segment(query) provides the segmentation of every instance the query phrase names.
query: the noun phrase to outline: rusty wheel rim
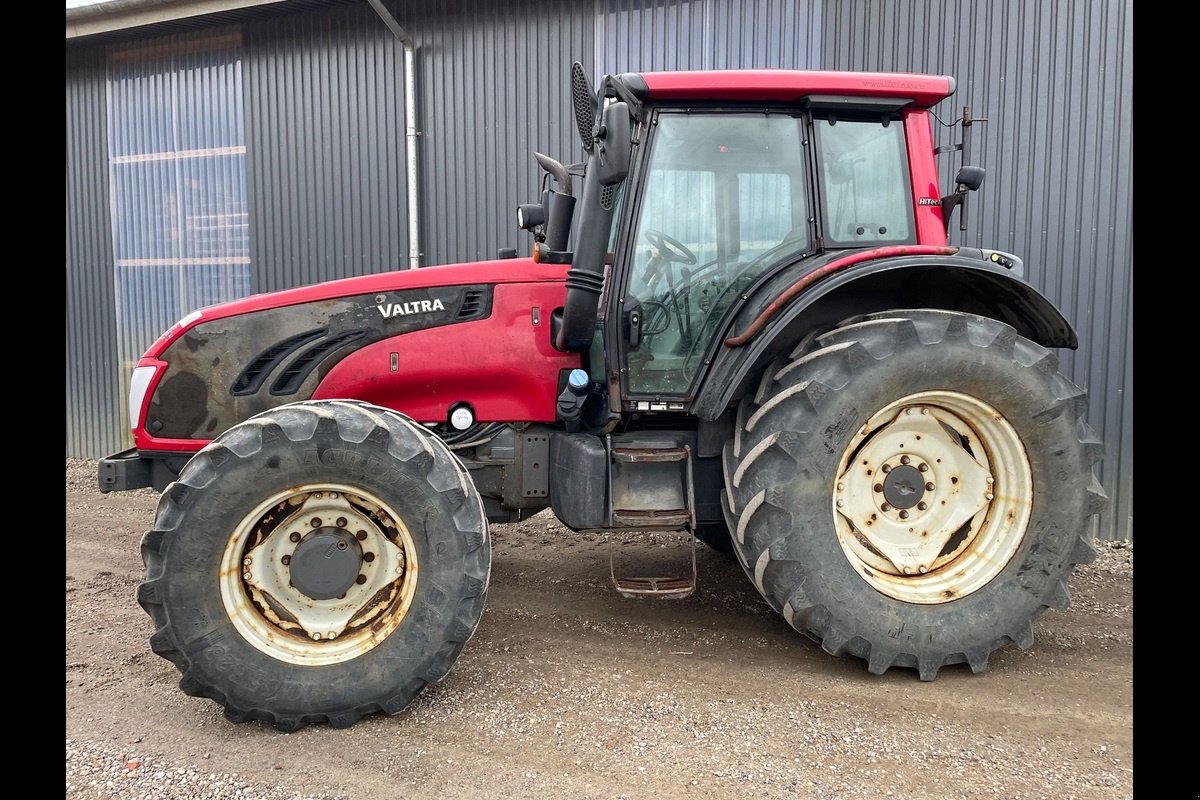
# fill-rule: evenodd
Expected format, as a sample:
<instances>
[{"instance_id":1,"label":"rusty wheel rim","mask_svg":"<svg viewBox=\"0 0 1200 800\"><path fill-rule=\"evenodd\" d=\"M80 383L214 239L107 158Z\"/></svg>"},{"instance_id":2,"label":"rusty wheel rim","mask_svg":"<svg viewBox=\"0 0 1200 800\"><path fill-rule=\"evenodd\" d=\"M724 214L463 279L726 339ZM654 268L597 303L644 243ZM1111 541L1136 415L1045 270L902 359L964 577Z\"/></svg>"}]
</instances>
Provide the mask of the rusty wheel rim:
<instances>
[{"instance_id":1,"label":"rusty wheel rim","mask_svg":"<svg viewBox=\"0 0 1200 800\"><path fill-rule=\"evenodd\" d=\"M220 573L221 598L226 612L237 631L256 648L280 661L307 666L341 663L362 655L387 639L408 613L415 592L418 567L413 539L400 517L379 498L362 490L335 484L301 485L270 497L244 516L232 533L223 552Z\"/></svg>"},{"instance_id":2,"label":"rusty wheel rim","mask_svg":"<svg viewBox=\"0 0 1200 800\"><path fill-rule=\"evenodd\" d=\"M841 548L860 576L881 593L906 602L928 604L950 602L979 590L1003 570L1023 541L1031 513L1033 498L1032 470L1023 444L1012 425L994 408L974 397L955 392L935 391L910 395L881 409L857 432L843 454L833 489L835 527Z\"/></svg>"}]
</instances>

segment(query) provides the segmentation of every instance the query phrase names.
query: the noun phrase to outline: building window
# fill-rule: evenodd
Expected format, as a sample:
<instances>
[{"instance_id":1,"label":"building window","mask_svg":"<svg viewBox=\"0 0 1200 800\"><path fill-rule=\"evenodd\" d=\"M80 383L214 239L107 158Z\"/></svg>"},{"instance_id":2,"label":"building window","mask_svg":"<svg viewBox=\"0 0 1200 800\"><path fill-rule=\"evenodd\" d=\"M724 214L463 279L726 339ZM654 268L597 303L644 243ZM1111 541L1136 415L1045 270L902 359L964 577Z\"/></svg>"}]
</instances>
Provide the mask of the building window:
<instances>
[{"instance_id":1,"label":"building window","mask_svg":"<svg viewBox=\"0 0 1200 800\"><path fill-rule=\"evenodd\" d=\"M240 33L170 36L133 47L115 48L110 52L107 79L109 162L120 363L127 371L165 328L197 308L246 296L250 291L250 259L243 114Z\"/></svg>"}]
</instances>

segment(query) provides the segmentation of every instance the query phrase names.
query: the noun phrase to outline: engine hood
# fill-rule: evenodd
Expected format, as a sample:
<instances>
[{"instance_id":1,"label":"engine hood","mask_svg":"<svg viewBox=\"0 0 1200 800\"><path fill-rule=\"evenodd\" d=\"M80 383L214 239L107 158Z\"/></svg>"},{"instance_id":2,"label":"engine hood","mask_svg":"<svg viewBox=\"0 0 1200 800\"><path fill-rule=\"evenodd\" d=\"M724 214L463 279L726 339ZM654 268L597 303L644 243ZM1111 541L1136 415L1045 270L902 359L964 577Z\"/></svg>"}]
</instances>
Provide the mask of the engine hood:
<instances>
[{"instance_id":1,"label":"engine hood","mask_svg":"<svg viewBox=\"0 0 1200 800\"><path fill-rule=\"evenodd\" d=\"M466 285L564 281L568 265L537 263L531 258L494 260L408 269L329 281L296 288L252 295L237 300L206 307L193 312L167 330L145 353L146 357L157 358L185 331L201 323L266 310L345 298L381 295L408 290ZM390 298L384 298L379 303L390 302Z\"/></svg>"},{"instance_id":2,"label":"engine hood","mask_svg":"<svg viewBox=\"0 0 1200 800\"><path fill-rule=\"evenodd\" d=\"M283 291L260 294L194 311L162 335L138 364L157 369L143 429L134 433L140 448L161 447L167 441L202 441L259 412L284 403L308 399L329 371L350 353L403 334L480 322L491 317L497 286L518 284L528 296L534 287L560 288L565 279L566 265L538 265L531 259L502 260L405 270L333 281ZM379 381L391 374L385 353L379 367Z\"/></svg>"}]
</instances>

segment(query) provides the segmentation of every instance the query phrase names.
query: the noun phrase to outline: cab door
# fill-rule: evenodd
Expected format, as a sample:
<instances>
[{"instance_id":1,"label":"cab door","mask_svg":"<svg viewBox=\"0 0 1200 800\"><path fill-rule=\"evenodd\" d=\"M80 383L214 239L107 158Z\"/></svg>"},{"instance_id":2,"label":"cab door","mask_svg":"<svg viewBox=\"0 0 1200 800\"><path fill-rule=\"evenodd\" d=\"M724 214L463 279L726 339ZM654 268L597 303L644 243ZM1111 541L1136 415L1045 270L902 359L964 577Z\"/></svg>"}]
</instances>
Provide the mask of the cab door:
<instances>
[{"instance_id":1,"label":"cab door","mask_svg":"<svg viewBox=\"0 0 1200 800\"><path fill-rule=\"evenodd\" d=\"M636 176L637 196L624 198L629 207L617 250L615 285L625 287L616 307L617 326L608 326L609 341L617 340L624 407L628 410L681 410L692 394L730 309L754 280L780 261L811 251L815 235L805 118L801 114L771 109L717 109L696 111L661 109L653 113L650 123L649 151Z\"/></svg>"}]
</instances>

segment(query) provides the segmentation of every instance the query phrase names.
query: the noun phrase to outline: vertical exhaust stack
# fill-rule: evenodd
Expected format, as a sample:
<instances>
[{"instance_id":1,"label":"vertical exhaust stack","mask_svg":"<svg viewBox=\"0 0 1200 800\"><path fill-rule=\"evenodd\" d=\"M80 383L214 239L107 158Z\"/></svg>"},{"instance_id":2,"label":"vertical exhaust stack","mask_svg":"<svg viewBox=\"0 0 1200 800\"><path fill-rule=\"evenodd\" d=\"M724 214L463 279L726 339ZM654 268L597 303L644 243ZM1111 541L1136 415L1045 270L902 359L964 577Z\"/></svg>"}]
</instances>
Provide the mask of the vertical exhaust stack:
<instances>
[{"instance_id":1,"label":"vertical exhaust stack","mask_svg":"<svg viewBox=\"0 0 1200 800\"><path fill-rule=\"evenodd\" d=\"M587 155L586 170L580 200L574 252L566 280L567 287L562 324L555 342L556 347L564 351L583 352L589 348L593 339L599 298L602 292L608 241L615 204L616 188L628 172L631 150L631 131L629 109L625 102L611 102L605 105L598 121L599 100L579 61L572 65L572 98L577 130Z\"/></svg>"},{"instance_id":2,"label":"vertical exhaust stack","mask_svg":"<svg viewBox=\"0 0 1200 800\"><path fill-rule=\"evenodd\" d=\"M543 206L546 218L545 223L545 244L550 251L565 251L568 245L570 231L576 200L572 192L572 181L567 169L560 163L546 155L535 152L535 157L539 164L556 182L557 190L547 189L543 195Z\"/></svg>"}]
</instances>

